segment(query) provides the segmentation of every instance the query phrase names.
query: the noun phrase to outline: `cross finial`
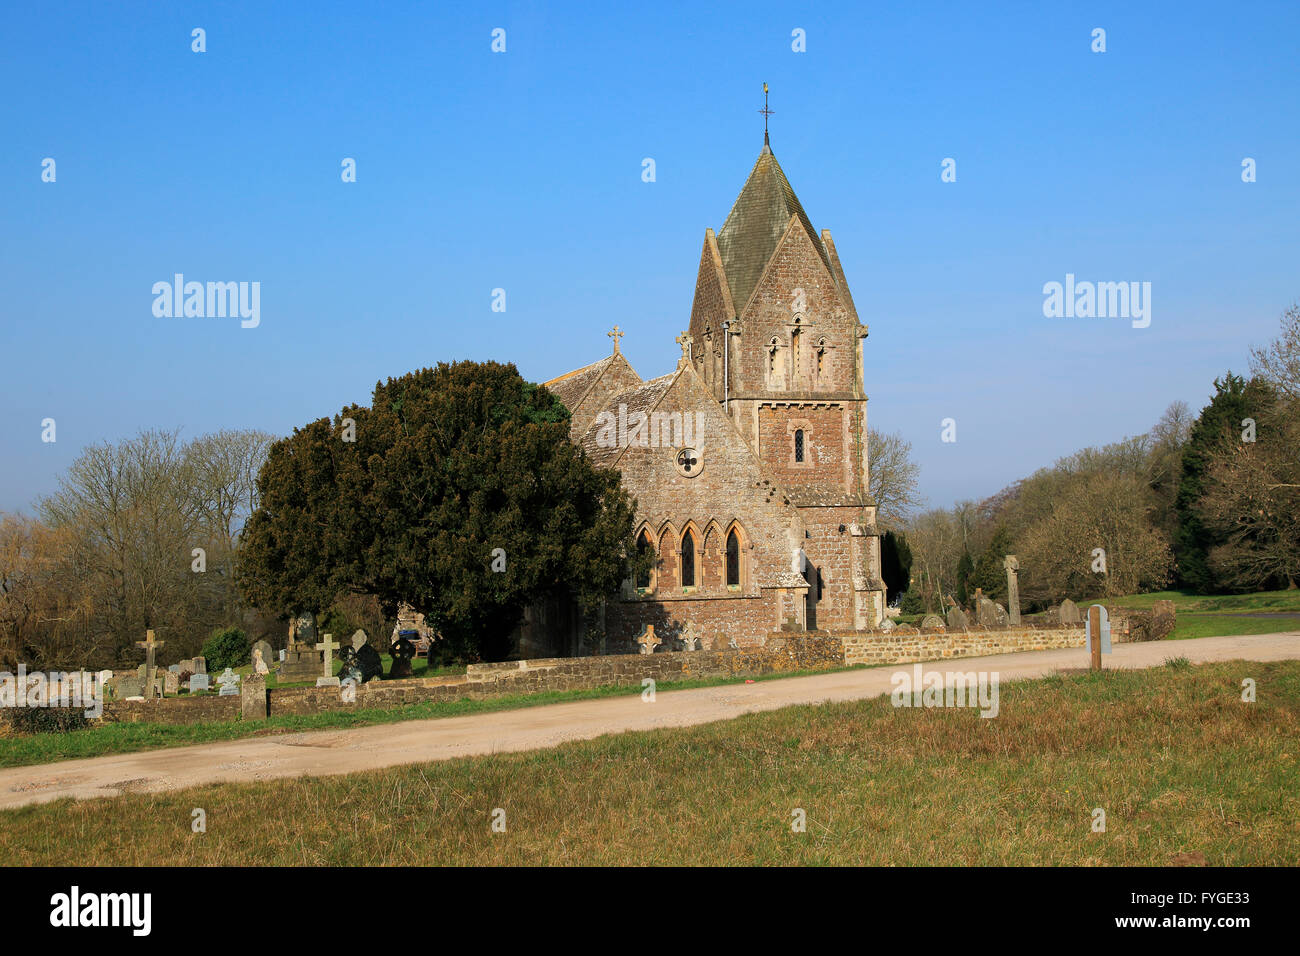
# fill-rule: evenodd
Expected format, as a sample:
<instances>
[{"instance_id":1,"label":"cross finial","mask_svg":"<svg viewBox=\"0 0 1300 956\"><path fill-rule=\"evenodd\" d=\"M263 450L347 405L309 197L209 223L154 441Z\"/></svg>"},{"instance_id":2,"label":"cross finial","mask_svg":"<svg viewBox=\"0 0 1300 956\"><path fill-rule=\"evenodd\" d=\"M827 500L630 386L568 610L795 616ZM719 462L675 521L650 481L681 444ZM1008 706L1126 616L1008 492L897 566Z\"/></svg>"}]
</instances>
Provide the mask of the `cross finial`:
<instances>
[{"instance_id":1,"label":"cross finial","mask_svg":"<svg viewBox=\"0 0 1300 956\"><path fill-rule=\"evenodd\" d=\"M772 115L774 111L771 111L768 107L768 84L765 82L763 86L765 102L764 103L764 108L758 111L764 116L764 142L765 146L769 146L768 125L768 116Z\"/></svg>"},{"instance_id":2,"label":"cross finial","mask_svg":"<svg viewBox=\"0 0 1300 956\"><path fill-rule=\"evenodd\" d=\"M616 324L611 331L607 333L607 336L612 338L614 343L613 351L616 353L620 352L619 345L619 339L625 335Z\"/></svg>"},{"instance_id":3,"label":"cross finial","mask_svg":"<svg viewBox=\"0 0 1300 956\"><path fill-rule=\"evenodd\" d=\"M688 362L692 360L692 338L688 331L684 331L674 340L680 345L682 352L681 360Z\"/></svg>"}]
</instances>

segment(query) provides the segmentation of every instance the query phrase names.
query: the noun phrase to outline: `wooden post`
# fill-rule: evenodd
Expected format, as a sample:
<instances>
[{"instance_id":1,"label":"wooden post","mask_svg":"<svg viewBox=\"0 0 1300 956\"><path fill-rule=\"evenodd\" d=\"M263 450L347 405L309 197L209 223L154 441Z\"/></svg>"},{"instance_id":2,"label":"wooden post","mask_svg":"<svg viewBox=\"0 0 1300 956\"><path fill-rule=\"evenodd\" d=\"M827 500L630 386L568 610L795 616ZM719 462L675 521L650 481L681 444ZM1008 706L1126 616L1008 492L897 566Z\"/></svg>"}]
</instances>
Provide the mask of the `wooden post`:
<instances>
[{"instance_id":1,"label":"wooden post","mask_svg":"<svg viewBox=\"0 0 1300 956\"><path fill-rule=\"evenodd\" d=\"M1098 671L1102 670L1101 660L1102 646L1101 623L1101 606L1093 604L1089 609L1088 627L1091 641L1091 670Z\"/></svg>"}]
</instances>

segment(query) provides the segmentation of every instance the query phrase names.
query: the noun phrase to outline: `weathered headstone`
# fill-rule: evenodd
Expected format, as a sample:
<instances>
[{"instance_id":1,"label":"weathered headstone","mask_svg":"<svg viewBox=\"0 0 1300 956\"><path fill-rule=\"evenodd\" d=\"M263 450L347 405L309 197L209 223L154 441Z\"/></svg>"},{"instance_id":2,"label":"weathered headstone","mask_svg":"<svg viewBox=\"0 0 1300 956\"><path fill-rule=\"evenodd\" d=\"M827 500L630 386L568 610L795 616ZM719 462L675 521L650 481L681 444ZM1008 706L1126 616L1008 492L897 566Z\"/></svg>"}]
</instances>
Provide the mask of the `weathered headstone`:
<instances>
[{"instance_id":1,"label":"weathered headstone","mask_svg":"<svg viewBox=\"0 0 1300 956\"><path fill-rule=\"evenodd\" d=\"M287 653L285 649L280 649L278 652L278 658L279 662L283 663L286 659L286 655Z\"/></svg>"},{"instance_id":2,"label":"weathered headstone","mask_svg":"<svg viewBox=\"0 0 1300 956\"><path fill-rule=\"evenodd\" d=\"M245 679L237 692L241 700L241 715L243 720L264 719L268 716L267 700L264 677L260 674L253 673ZM224 686L221 694L225 694Z\"/></svg>"},{"instance_id":3,"label":"weathered headstone","mask_svg":"<svg viewBox=\"0 0 1300 956\"><path fill-rule=\"evenodd\" d=\"M281 683L292 683L313 681L320 677L322 672L322 654L314 647L317 642L314 614L302 614L290 621L289 634L289 644L278 672L278 678Z\"/></svg>"},{"instance_id":4,"label":"weathered headstone","mask_svg":"<svg viewBox=\"0 0 1300 956\"><path fill-rule=\"evenodd\" d=\"M353 634L351 638L351 645L354 650L358 650L368 643L368 635L364 629L358 629Z\"/></svg>"},{"instance_id":5,"label":"weathered headstone","mask_svg":"<svg viewBox=\"0 0 1300 956\"><path fill-rule=\"evenodd\" d=\"M965 612L959 607L955 606L949 609L947 616L947 628L951 630L966 630L968 627L968 618Z\"/></svg>"},{"instance_id":6,"label":"weathered headstone","mask_svg":"<svg viewBox=\"0 0 1300 956\"><path fill-rule=\"evenodd\" d=\"M273 651L270 644L265 640L259 640L253 644L251 651L251 660L253 668L253 672L264 676L268 674L270 670L268 662L272 657Z\"/></svg>"},{"instance_id":7,"label":"weathered headstone","mask_svg":"<svg viewBox=\"0 0 1300 956\"><path fill-rule=\"evenodd\" d=\"M923 619L921 623L921 629L931 629L946 628L945 620L936 614L927 614Z\"/></svg>"},{"instance_id":8,"label":"weathered headstone","mask_svg":"<svg viewBox=\"0 0 1300 956\"><path fill-rule=\"evenodd\" d=\"M331 634L325 633L323 641L315 645L315 649L323 652L323 673L316 681L316 686L339 686L340 682L339 678L333 674L333 651L339 648L339 643L334 641Z\"/></svg>"},{"instance_id":9,"label":"weathered headstone","mask_svg":"<svg viewBox=\"0 0 1300 956\"><path fill-rule=\"evenodd\" d=\"M998 622L997 606L981 594L976 605L976 619L979 626L984 627L997 626Z\"/></svg>"},{"instance_id":10,"label":"weathered headstone","mask_svg":"<svg viewBox=\"0 0 1300 956\"><path fill-rule=\"evenodd\" d=\"M679 638L682 643L684 651L696 651L699 647L699 639L696 634L695 626L693 622L688 622L682 629Z\"/></svg>"},{"instance_id":11,"label":"weathered headstone","mask_svg":"<svg viewBox=\"0 0 1300 956\"><path fill-rule=\"evenodd\" d=\"M115 678L114 693L115 698L124 700L137 699L143 699L143 681L135 675L128 675Z\"/></svg>"},{"instance_id":12,"label":"weathered headstone","mask_svg":"<svg viewBox=\"0 0 1300 956\"><path fill-rule=\"evenodd\" d=\"M892 633L896 629L896 625L893 619L889 618L885 618L881 623L877 629L884 633Z\"/></svg>"},{"instance_id":13,"label":"weathered headstone","mask_svg":"<svg viewBox=\"0 0 1300 956\"><path fill-rule=\"evenodd\" d=\"M193 664L192 673L201 674L207 674L206 658L202 656L196 656L193 660Z\"/></svg>"},{"instance_id":14,"label":"weathered headstone","mask_svg":"<svg viewBox=\"0 0 1300 956\"><path fill-rule=\"evenodd\" d=\"M1008 611L1009 623L1014 626L1021 624L1017 573L1019 568L1017 556L1013 555L1006 555L1004 561L1004 567L1006 571L1008 584Z\"/></svg>"},{"instance_id":15,"label":"weathered headstone","mask_svg":"<svg viewBox=\"0 0 1300 956\"><path fill-rule=\"evenodd\" d=\"M168 667L168 671L173 674L179 674L181 670L181 664L173 664Z\"/></svg>"},{"instance_id":16,"label":"weathered headstone","mask_svg":"<svg viewBox=\"0 0 1300 956\"><path fill-rule=\"evenodd\" d=\"M654 632L654 625L647 624L644 631L636 638L636 643L640 644L640 653L644 655L653 654L656 646L662 643L661 639L656 636Z\"/></svg>"},{"instance_id":17,"label":"weathered headstone","mask_svg":"<svg viewBox=\"0 0 1300 956\"><path fill-rule=\"evenodd\" d=\"M240 693L239 689L240 677L228 667L218 676L217 680L221 687L219 692L219 696L236 696Z\"/></svg>"},{"instance_id":18,"label":"weathered headstone","mask_svg":"<svg viewBox=\"0 0 1300 956\"><path fill-rule=\"evenodd\" d=\"M1077 604L1069 599L1065 599L1060 606L1060 622L1063 624L1079 624L1081 621L1081 615Z\"/></svg>"},{"instance_id":19,"label":"weathered headstone","mask_svg":"<svg viewBox=\"0 0 1300 956\"><path fill-rule=\"evenodd\" d=\"M341 684L354 683L363 683L363 675L357 659L357 651L350 644L342 646L339 657L340 667L337 678Z\"/></svg>"},{"instance_id":20,"label":"weathered headstone","mask_svg":"<svg viewBox=\"0 0 1300 956\"><path fill-rule=\"evenodd\" d=\"M162 675L163 691L163 695L174 695L179 693L180 682L178 673L169 670Z\"/></svg>"},{"instance_id":21,"label":"weathered headstone","mask_svg":"<svg viewBox=\"0 0 1300 956\"><path fill-rule=\"evenodd\" d=\"M995 621L998 626L1006 626L1009 620L1008 611L999 603L994 603L995 613Z\"/></svg>"},{"instance_id":22,"label":"weathered headstone","mask_svg":"<svg viewBox=\"0 0 1300 956\"><path fill-rule=\"evenodd\" d=\"M390 646L390 655L392 659L392 663L389 674L390 678L404 678L412 676L413 671L411 662L416 652L416 645L409 637L401 636Z\"/></svg>"},{"instance_id":23,"label":"weathered headstone","mask_svg":"<svg viewBox=\"0 0 1300 956\"><path fill-rule=\"evenodd\" d=\"M357 664L361 671L361 679L363 683L377 677L382 677L383 673L382 659L376 648L367 643L355 649Z\"/></svg>"},{"instance_id":24,"label":"weathered headstone","mask_svg":"<svg viewBox=\"0 0 1300 956\"><path fill-rule=\"evenodd\" d=\"M205 674L193 674L190 678L188 683L189 689L191 694L203 692L210 690L209 675Z\"/></svg>"}]
</instances>

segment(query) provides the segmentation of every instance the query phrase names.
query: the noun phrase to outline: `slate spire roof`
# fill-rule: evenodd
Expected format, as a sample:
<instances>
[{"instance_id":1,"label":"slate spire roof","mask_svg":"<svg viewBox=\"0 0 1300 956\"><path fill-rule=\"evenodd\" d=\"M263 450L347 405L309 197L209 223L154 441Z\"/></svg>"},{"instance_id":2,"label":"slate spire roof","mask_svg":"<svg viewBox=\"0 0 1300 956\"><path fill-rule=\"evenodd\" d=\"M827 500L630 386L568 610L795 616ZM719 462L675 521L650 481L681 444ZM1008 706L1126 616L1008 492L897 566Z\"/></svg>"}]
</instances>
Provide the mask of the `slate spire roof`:
<instances>
[{"instance_id":1,"label":"slate spire roof","mask_svg":"<svg viewBox=\"0 0 1300 956\"><path fill-rule=\"evenodd\" d=\"M797 216L830 271L829 258L824 247L767 142L716 238L724 270L736 308L743 311L792 216Z\"/></svg>"}]
</instances>

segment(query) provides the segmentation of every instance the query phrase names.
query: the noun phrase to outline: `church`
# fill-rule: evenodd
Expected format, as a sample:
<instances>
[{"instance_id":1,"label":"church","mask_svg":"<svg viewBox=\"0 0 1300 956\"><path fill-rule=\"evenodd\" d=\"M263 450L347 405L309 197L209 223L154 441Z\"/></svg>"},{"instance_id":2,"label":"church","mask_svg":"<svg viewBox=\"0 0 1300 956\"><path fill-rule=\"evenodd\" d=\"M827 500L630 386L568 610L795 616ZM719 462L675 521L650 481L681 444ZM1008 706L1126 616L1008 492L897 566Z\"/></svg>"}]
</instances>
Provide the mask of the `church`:
<instances>
[{"instance_id":1,"label":"church","mask_svg":"<svg viewBox=\"0 0 1300 956\"><path fill-rule=\"evenodd\" d=\"M766 131L764 146L720 230L705 229L689 326L676 340L683 350L675 370L644 381L622 354L615 326L612 355L543 383L571 412L571 437L598 467L616 468L637 504L635 541L658 556L654 569L606 600L601 631L607 652L635 650L634 639L650 624L669 650L684 636L700 649L753 645L778 630L858 630L880 624L885 608L875 503L870 494L863 350L868 328L860 321L829 230L817 233L771 149ZM542 609L535 609L521 629L521 653L579 652L575 642L546 638Z\"/></svg>"}]
</instances>

